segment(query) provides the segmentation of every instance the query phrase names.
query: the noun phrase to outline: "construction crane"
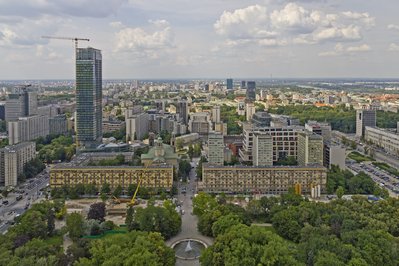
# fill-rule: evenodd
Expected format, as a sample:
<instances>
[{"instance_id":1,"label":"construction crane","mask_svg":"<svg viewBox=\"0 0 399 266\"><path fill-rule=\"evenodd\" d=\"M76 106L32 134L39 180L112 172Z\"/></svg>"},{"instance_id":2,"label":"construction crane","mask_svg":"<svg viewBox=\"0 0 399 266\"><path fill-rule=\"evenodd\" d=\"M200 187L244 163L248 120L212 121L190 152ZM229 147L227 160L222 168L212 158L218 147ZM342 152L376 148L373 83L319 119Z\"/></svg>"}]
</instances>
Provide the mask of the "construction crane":
<instances>
[{"instance_id":1,"label":"construction crane","mask_svg":"<svg viewBox=\"0 0 399 266\"><path fill-rule=\"evenodd\" d=\"M129 205L132 206L136 204L136 197L141 184L143 175L143 170L140 174L140 175L137 185L135 192L131 200ZM152 161L150 162L145 166L144 171L146 170L152 165Z\"/></svg>"},{"instance_id":2,"label":"construction crane","mask_svg":"<svg viewBox=\"0 0 399 266\"><path fill-rule=\"evenodd\" d=\"M74 41L75 45L75 50L77 50L78 46L78 41L90 41L90 39L86 38L70 37L65 37L49 36L42 36L42 38L48 39L52 39L69 40Z\"/></svg>"},{"instance_id":3,"label":"construction crane","mask_svg":"<svg viewBox=\"0 0 399 266\"><path fill-rule=\"evenodd\" d=\"M75 57L77 58L78 41L91 41L87 38L70 37L66 37L50 36L41 36L41 38L49 39L53 39L68 40L74 41L75 45ZM77 135L77 128L76 131L76 144L78 148L79 146L79 141Z\"/></svg>"},{"instance_id":4,"label":"construction crane","mask_svg":"<svg viewBox=\"0 0 399 266\"><path fill-rule=\"evenodd\" d=\"M142 179L140 176L138 183L134 194L130 202L130 206L132 206L136 204L136 196L138 192L139 188L141 184Z\"/></svg>"}]
</instances>

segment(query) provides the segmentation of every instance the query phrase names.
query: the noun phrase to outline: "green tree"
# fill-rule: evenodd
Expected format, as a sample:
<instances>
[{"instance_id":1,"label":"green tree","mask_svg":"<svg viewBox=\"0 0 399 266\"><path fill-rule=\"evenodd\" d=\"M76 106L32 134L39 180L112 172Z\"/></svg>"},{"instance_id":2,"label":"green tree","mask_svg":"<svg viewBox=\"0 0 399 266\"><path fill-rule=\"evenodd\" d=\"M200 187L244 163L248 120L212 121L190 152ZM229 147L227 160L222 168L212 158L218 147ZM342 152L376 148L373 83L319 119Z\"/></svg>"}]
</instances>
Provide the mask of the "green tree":
<instances>
[{"instance_id":1,"label":"green tree","mask_svg":"<svg viewBox=\"0 0 399 266\"><path fill-rule=\"evenodd\" d=\"M122 235L121 234L110 236L99 240L95 240L90 249L90 258L80 258L78 262L74 264L78 266L97 265L150 265L173 266L175 265L175 256L173 250L165 245L162 236L158 233L150 233L134 231Z\"/></svg>"},{"instance_id":2,"label":"green tree","mask_svg":"<svg viewBox=\"0 0 399 266\"><path fill-rule=\"evenodd\" d=\"M122 194L122 189L121 185L118 185L113 192L113 196L117 198Z\"/></svg>"},{"instance_id":3,"label":"green tree","mask_svg":"<svg viewBox=\"0 0 399 266\"><path fill-rule=\"evenodd\" d=\"M176 149L176 150L180 150L183 149L183 140L181 139L177 139L175 143Z\"/></svg>"},{"instance_id":4,"label":"green tree","mask_svg":"<svg viewBox=\"0 0 399 266\"><path fill-rule=\"evenodd\" d=\"M184 160L180 160L179 165L179 176L185 178L187 178L188 177L191 170L191 165L188 161Z\"/></svg>"},{"instance_id":5,"label":"green tree","mask_svg":"<svg viewBox=\"0 0 399 266\"><path fill-rule=\"evenodd\" d=\"M242 221L238 215L234 214L229 214L219 218L216 222L213 223L212 228L212 233L214 237L216 237L221 234L223 234L232 227L232 226L237 225L242 223Z\"/></svg>"},{"instance_id":6,"label":"green tree","mask_svg":"<svg viewBox=\"0 0 399 266\"><path fill-rule=\"evenodd\" d=\"M99 222L103 222L106 214L106 207L104 202L98 202L90 205L90 208L88 213L87 218L88 219L98 220Z\"/></svg>"},{"instance_id":7,"label":"green tree","mask_svg":"<svg viewBox=\"0 0 399 266\"><path fill-rule=\"evenodd\" d=\"M337 188L336 193L337 197L340 199L342 198L345 192L344 188L341 186Z\"/></svg>"},{"instance_id":8,"label":"green tree","mask_svg":"<svg viewBox=\"0 0 399 266\"><path fill-rule=\"evenodd\" d=\"M133 224L137 226L137 228L134 228L142 231L151 232L155 231L160 233L167 239L175 235L179 232L181 224L181 218L174 209L172 211L162 207L148 206L146 209L138 208L135 210L135 214L133 218Z\"/></svg>"},{"instance_id":9,"label":"green tree","mask_svg":"<svg viewBox=\"0 0 399 266\"><path fill-rule=\"evenodd\" d=\"M240 224L234 226L224 234L218 236L214 244L205 250L202 254L200 258L201 265L207 266L236 265L245 265L249 266L266 265L301 265L301 263L294 258L295 250L294 246L289 247L287 243L277 235L266 230L260 227L250 227Z\"/></svg>"},{"instance_id":10,"label":"green tree","mask_svg":"<svg viewBox=\"0 0 399 266\"><path fill-rule=\"evenodd\" d=\"M110 193L111 189L109 184L108 183L104 183L102 186L101 191L101 193L105 193L106 194Z\"/></svg>"},{"instance_id":11,"label":"green tree","mask_svg":"<svg viewBox=\"0 0 399 266\"><path fill-rule=\"evenodd\" d=\"M47 220L45 214L44 214L39 211L35 210L31 210L24 215L22 217L19 224L12 228L11 231L12 231L18 235L25 235L29 236L30 239L36 238L40 238L44 239L47 235L48 229L47 224Z\"/></svg>"},{"instance_id":12,"label":"green tree","mask_svg":"<svg viewBox=\"0 0 399 266\"><path fill-rule=\"evenodd\" d=\"M193 213L196 215L201 216L203 213L212 211L213 210L217 207L217 202L215 198L206 193L201 192L199 193L198 193L196 197L193 198Z\"/></svg>"},{"instance_id":13,"label":"green tree","mask_svg":"<svg viewBox=\"0 0 399 266\"><path fill-rule=\"evenodd\" d=\"M137 188L137 185L133 184L129 184L128 189L128 194L131 198L133 196Z\"/></svg>"},{"instance_id":14,"label":"green tree","mask_svg":"<svg viewBox=\"0 0 399 266\"><path fill-rule=\"evenodd\" d=\"M82 236L83 232L83 228L84 222L83 218L80 214L76 213L72 213L68 215L66 220L66 224L69 234L69 235L72 239L76 239Z\"/></svg>"}]
</instances>

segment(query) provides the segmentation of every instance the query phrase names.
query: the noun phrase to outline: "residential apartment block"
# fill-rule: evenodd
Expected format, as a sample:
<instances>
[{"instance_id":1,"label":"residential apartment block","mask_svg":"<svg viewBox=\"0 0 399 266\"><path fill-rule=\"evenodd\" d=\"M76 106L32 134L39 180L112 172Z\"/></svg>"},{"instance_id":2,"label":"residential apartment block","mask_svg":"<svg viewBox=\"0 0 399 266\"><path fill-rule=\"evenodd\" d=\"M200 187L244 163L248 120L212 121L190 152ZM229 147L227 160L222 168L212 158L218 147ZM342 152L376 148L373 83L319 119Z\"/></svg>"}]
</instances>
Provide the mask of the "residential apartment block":
<instances>
[{"instance_id":1,"label":"residential apartment block","mask_svg":"<svg viewBox=\"0 0 399 266\"><path fill-rule=\"evenodd\" d=\"M112 189L114 189L120 185L126 191L131 183L136 185L141 181L141 186L149 188L171 189L173 184L173 175L174 169L172 165L164 165L144 167L110 166L103 167L101 166L69 166L65 164L60 164L51 169L50 174L50 185L52 188L65 186L75 186L79 184L94 184L99 188L105 183L109 184Z\"/></svg>"},{"instance_id":2,"label":"residential apartment block","mask_svg":"<svg viewBox=\"0 0 399 266\"><path fill-rule=\"evenodd\" d=\"M297 160L299 165L304 166L311 164L323 165L323 137L317 134L307 131L298 134L298 145Z\"/></svg>"},{"instance_id":3,"label":"residential apartment block","mask_svg":"<svg viewBox=\"0 0 399 266\"><path fill-rule=\"evenodd\" d=\"M365 140L383 149L388 153L394 155L399 155L399 134L393 131L392 131L385 129L374 127L370 127L366 126L365 129Z\"/></svg>"},{"instance_id":4,"label":"residential apartment block","mask_svg":"<svg viewBox=\"0 0 399 266\"><path fill-rule=\"evenodd\" d=\"M302 167L298 166L288 167L260 167L238 166L218 166L207 164L203 164L203 181L199 184L199 188L206 192L225 193L248 193L273 194L281 194L287 192L297 184L300 184L302 192L307 193L311 192L311 186L320 185L322 193L326 190L327 174L327 169L321 166L314 166Z\"/></svg>"},{"instance_id":5,"label":"residential apartment block","mask_svg":"<svg viewBox=\"0 0 399 266\"><path fill-rule=\"evenodd\" d=\"M36 144L33 142L26 142L15 145L7 146L4 148L0 149L0 186L16 186L18 179L18 175L21 174L26 163L30 161L36 157Z\"/></svg>"}]
</instances>

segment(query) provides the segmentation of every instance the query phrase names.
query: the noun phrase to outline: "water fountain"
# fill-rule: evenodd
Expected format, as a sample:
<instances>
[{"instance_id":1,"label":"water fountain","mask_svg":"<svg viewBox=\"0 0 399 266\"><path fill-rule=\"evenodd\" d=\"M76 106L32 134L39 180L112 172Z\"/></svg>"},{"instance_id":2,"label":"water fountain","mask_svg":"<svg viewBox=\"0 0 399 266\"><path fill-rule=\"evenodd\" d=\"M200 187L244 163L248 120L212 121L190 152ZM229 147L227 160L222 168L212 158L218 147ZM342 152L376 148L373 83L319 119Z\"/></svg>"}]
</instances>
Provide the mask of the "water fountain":
<instances>
[{"instance_id":1,"label":"water fountain","mask_svg":"<svg viewBox=\"0 0 399 266\"><path fill-rule=\"evenodd\" d=\"M191 239L183 239L173 244L172 247L174 249L176 257L182 259L187 260L191 260L198 259L202 251L202 250L206 248L206 244L203 242L199 240Z\"/></svg>"}]
</instances>

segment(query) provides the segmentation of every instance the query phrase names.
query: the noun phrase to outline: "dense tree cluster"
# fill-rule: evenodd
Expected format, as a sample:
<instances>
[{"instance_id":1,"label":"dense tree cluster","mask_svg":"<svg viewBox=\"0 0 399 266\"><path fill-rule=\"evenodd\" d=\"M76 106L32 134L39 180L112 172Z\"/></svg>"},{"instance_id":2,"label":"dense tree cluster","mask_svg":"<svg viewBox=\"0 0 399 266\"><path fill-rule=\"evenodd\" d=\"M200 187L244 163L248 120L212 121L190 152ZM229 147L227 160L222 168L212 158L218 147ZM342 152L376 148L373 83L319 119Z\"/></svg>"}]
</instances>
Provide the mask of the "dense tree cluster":
<instances>
[{"instance_id":1,"label":"dense tree cluster","mask_svg":"<svg viewBox=\"0 0 399 266\"><path fill-rule=\"evenodd\" d=\"M26 163L23 169L23 171L19 176L19 181L23 181L34 177L45 169L45 164L37 157Z\"/></svg>"},{"instance_id":2,"label":"dense tree cluster","mask_svg":"<svg viewBox=\"0 0 399 266\"><path fill-rule=\"evenodd\" d=\"M91 205L87 221L80 213L72 213L66 216L66 226L61 229L55 229L55 218L65 210L64 201L55 200L54 202L47 201L34 205L25 213L18 218L16 224L4 235L0 235L0 265L9 266L30 265L34 266L51 265L65 266L72 265L158 265L172 266L176 263L173 250L165 245L164 240L160 233L168 234L173 232L145 232L133 231L129 233L114 235L103 235L99 240L89 240L81 237L98 235L116 228L112 221L103 221L103 203ZM155 221L153 229L148 227L143 230L152 231L162 228L166 230L170 230L180 224L180 216L175 212L172 203L168 201L162 209L167 212L168 216L164 213L160 214L159 210L153 209L140 218L138 222L146 221L150 222ZM63 240L65 234L71 238L73 242L64 253Z\"/></svg>"},{"instance_id":3,"label":"dense tree cluster","mask_svg":"<svg viewBox=\"0 0 399 266\"><path fill-rule=\"evenodd\" d=\"M152 233L133 231L129 233L121 235L120 234L111 236L100 240L95 240L91 243L89 251L89 256L80 258L78 262L74 264L75 266L108 265L120 266L127 265L144 265L175 266L175 258L173 250L165 245L162 236L158 233L150 232Z\"/></svg>"},{"instance_id":4,"label":"dense tree cluster","mask_svg":"<svg viewBox=\"0 0 399 266\"><path fill-rule=\"evenodd\" d=\"M114 137L117 141L124 141L126 137L126 128L125 125L122 129L113 131L114 132L107 132L103 133L103 137L106 138ZM121 119L118 120L124 121L125 119L125 117L124 116L120 116L117 118L123 118L123 120Z\"/></svg>"},{"instance_id":5,"label":"dense tree cluster","mask_svg":"<svg viewBox=\"0 0 399 266\"><path fill-rule=\"evenodd\" d=\"M126 164L125 161L125 157L123 154L119 154L113 159L104 159L97 162L92 161L88 164L91 166L118 166Z\"/></svg>"},{"instance_id":6,"label":"dense tree cluster","mask_svg":"<svg viewBox=\"0 0 399 266\"><path fill-rule=\"evenodd\" d=\"M207 162L207 161L206 157L202 156L201 156L196 169L196 175L199 180L202 180L202 164Z\"/></svg>"},{"instance_id":7,"label":"dense tree cluster","mask_svg":"<svg viewBox=\"0 0 399 266\"><path fill-rule=\"evenodd\" d=\"M199 193L193 200L193 213L199 216L198 226L198 230L203 234L207 236L215 236L221 232L225 231L225 223L229 224L238 221L241 223L249 224L250 221L246 213L245 209L239 206L225 202L225 198L221 197L217 199L207 194L203 193ZM230 215L227 220L222 223L214 223L226 215ZM215 224L215 228L213 227Z\"/></svg>"},{"instance_id":8,"label":"dense tree cluster","mask_svg":"<svg viewBox=\"0 0 399 266\"><path fill-rule=\"evenodd\" d=\"M36 140L36 149L39 153L39 158L43 161L50 163L58 160L62 161L67 160L68 162L72 158L76 151L76 148L74 144L71 136L66 136L62 135L57 137L49 134L46 138L40 137Z\"/></svg>"},{"instance_id":9,"label":"dense tree cluster","mask_svg":"<svg viewBox=\"0 0 399 266\"><path fill-rule=\"evenodd\" d=\"M220 117L221 115L221 120L225 123L227 123L227 130L229 135L237 135L242 133L242 127L237 123L240 121L245 121L245 116L239 116L237 113L236 107L233 106L223 105L221 107Z\"/></svg>"},{"instance_id":10,"label":"dense tree cluster","mask_svg":"<svg viewBox=\"0 0 399 266\"><path fill-rule=\"evenodd\" d=\"M278 197L263 198L250 201L243 215L254 221L272 223L272 227L245 226L241 216L233 212L224 212L219 210L221 206L227 206L220 203L220 199L204 194L199 194L194 200L194 212L199 216L200 224L202 219L207 219L209 224L207 230L203 232L216 237L216 242L201 255L201 265L329 265L397 265L399 258L399 218L397 211L399 204L399 200L391 198L375 202L370 202L364 197L356 196L351 200L335 200L328 203L311 202L292 192Z\"/></svg>"},{"instance_id":11,"label":"dense tree cluster","mask_svg":"<svg viewBox=\"0 0 399 266\"><path fill-rule=\"evenodd\" d=\"M200 143L195 143L193 146L192 144L188 146L188 150L187 154L189 155L190 159L194 158L195 157L199 157L201 156L202 144Z\"/></svg>"},{"instance_id":12,"label":"dense tree cluster","mask_svg":"<svg viewBox=\"0 0 399 266\"><path fill-rule=\"evenodd\" d=\"M159 232L164 238L168 239L173 236L177 234L180 230L181 226L181 219L180 215L176 212L175 207L170 201L165 201L163 207L148 206L147 208L143 208L129 209L126 219L126 224L129 230L137 230L149 232Z\"/></svg>"},{"instance_id":13,"label":"dense tree cluster","mask_svg":"<svg viewBox=\"0 0 399 266\"><path fill-rule=\"evenodd\" d=\"M385 198L389 196L388 192L384 189L380 188L372 179L370 176L363 172L358 173L360 174L355 175L348 170L340 170L340 168L336 166L332 166L332 168L328 171L327 186L327 192L331 194L336 192L339 187L343 188L345 194L373 194L377 196L385 197Z\"/></svg>"},{"instance_id":14,"label":"dense tree cluster","mask_svg":"<svg viewBox=\"0 0 399 266\"><path fill-rule=\"evenodd\" d=\"M183 178L184 180L188 177L191 170L191 166L190 162L189 162L185 160L181 160L179 163L179 177Z\"/></svg>"},{"instance_id":15,"label":"dense tree cluster","mask_svg":"<svg viewBox=\"0 0 399 266\"><path fill-rule=\"evenodd\" d=\"M26 212L17 219L16 225L10 228L6 234L0 236L0 265L68 265L69 261L68 257L64 255L62 248L62 237L59 231L55 229L55 213L59 211L62 207L62 203L58 202L51 203L49 202L44 202L39 204L34 204L31 209Z\"/></svg>"},{"instance_id":16,"label":"dense tree cluster","mask_svg":"<svg viewBox=\"0 0 399 266\"><path fill-rule=\"evenodd\" d=\"M335 107L317 107L313 105L291 105L287 106L280 106L274 109L269 109L270 114L271 113L286 115L289 115L300 120L302 124L309 120L314 120L322 122L326 121L327 122L331 123L332 129L340 131L347 133L354 133L356 129L355 127L356 123L356 111L352 108L347 108L343 105ZM383 128L396 128L396 123L399 119L399 114L390 112L377 111L377 126Z\"/></svg>"}]
</instances>

